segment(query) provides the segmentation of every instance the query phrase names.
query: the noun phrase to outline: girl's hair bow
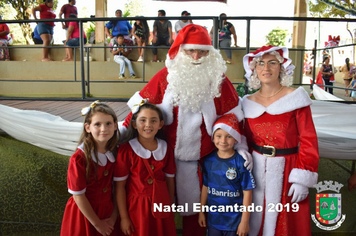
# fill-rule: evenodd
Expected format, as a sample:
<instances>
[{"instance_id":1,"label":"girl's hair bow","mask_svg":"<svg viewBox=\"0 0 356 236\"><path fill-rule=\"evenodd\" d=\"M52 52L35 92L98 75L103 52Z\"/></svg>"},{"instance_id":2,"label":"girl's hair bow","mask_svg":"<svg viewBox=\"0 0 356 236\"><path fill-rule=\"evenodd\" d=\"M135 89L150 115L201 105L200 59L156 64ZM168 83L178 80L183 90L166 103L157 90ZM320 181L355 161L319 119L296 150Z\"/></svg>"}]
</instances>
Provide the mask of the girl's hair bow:
<instances>
[{"instance_id":1,"label":"girl's hair bow","mask_svg":"<svg viewBox=\"0 0 356 236\"><path fill-rule=\"evenodd\" d=\"M132 114L134 114L138 112L140 107L148 102L149 99L143 99L139 104L135 104L132 108L131 110Z\"/></svg>"},{"instance_id":2,"label":"girl's hair bow","mask_svg":"<svg viewBox=\"0 0 356 236\"><path fill-rule=\"evenodd\" d=\"M82 108L81 113L82 117L83 116L87 115L90 110L96 106L97 105L102 103L98 100L94 101L93 104L92 102L90 106Z\"/></svg>"}]
</instances>

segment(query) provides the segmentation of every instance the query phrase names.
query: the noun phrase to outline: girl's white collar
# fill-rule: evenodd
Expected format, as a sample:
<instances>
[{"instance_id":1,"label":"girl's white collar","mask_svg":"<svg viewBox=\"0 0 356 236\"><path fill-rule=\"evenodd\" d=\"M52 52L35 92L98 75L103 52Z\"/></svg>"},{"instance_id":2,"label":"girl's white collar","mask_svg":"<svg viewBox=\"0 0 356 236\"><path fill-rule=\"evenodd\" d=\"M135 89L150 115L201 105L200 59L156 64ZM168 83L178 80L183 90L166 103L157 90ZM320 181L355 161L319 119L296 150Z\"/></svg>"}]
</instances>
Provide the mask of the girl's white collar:
<instances>
[{"instance_id":1,"label":"girl's white collar","mask_svg":"<svg viewBox=\"0 0 356 236\"><path fill-rule=\"evenodd\" d=\"M115 157L111 151L107 151L106 153L102 153L98 152L98 162L95 158L92 158L94 162L101 166L106 166L107 164L107 160L108 160L112 163L116 162L115 161ZM84 153L84 145L83 143L77 147L79 148L77 149L81 149ZM95 155L93 151L91 153L92 157L96 156Z\"/></svg>"},{"instance_id":2,"label":"girl's white collar","mask_svg":"<svg viewBox=\"0 0 356 236\"><path fill-rule=\"evenodd\" d=\"M135 138L131 140L130 139L129 143L136 154L142 158L147 159L149 159L153 154L154 159L158 161L159 161L163 160L166 154L167 150L167 144L164 140L158 139L156 139L158 144L158 146L156 150L152 151L145 149L140 143L137 138Z\"/></svg>"}]
</instances>

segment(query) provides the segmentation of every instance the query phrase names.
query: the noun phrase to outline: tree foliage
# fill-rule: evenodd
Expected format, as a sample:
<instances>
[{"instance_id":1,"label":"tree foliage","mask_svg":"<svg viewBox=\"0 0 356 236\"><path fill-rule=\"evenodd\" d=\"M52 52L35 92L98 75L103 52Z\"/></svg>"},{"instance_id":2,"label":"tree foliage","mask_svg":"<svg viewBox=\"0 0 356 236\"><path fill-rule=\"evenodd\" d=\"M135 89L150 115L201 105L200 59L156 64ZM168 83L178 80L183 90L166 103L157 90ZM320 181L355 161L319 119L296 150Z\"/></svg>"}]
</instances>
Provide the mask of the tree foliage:
<instances>
[{"instance_id":1,"label":"tree foliage","mask_svg":"<svg viewBox=\"0 0 356 236\"><path fill-rule=\"evenodd\" d=\"M43 4L43 0L0 0L0 7L4 8L5 4L11 6L16 12L16 16L15 14L14 20L27 20L30 19L31 15L31 10L33 6L38 6L39 4ZM29 23L19 23L23 36L26 42L28 45L31 39L32 41L31 36L32 30ZM58 2L58 0L54 0L54 5L53 9L55 10L57 6ZM14 19L5 19L8 20L12 20Z\"/></svg>"},{"instance_id":2,"label":"tree foliage","mask_svg":"<svg viewBox=\"0 0 356 236\"><path fill-rule=\"evenodd\" d=\"M322 17L326 18L337 17L345 18L348 15L354 15L355 13L356 0L312 0L310 1L309 2L309 10L312 16L315 17Z\"/></svg>"},{"instance_id":3,"label":"tree foliage","mask_svg":"<svg viewBox=\"0 0 356 236\"><path fill-rule=\"evenodd\" d=\"M277 28L272 30L266 37L267 45L281 46L285 46L285 42L288 35L288 30L280 29L278 26Z\"/></svg>"}]
</instances>

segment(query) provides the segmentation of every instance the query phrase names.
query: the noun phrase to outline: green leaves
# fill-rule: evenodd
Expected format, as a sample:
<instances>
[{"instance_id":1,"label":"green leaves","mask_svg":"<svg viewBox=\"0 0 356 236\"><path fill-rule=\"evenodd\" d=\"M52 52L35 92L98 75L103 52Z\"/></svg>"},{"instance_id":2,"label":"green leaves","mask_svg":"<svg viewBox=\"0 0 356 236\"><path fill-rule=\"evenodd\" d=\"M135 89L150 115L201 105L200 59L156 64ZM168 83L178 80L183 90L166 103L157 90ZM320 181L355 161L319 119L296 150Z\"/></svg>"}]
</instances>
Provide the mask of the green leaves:
<instances>
[{"instance_id":1,"label":"green leaves","mask_svg":"<svg viewBox=\"0 0 356 236\"><path fill-rule=\"evenodd\" d=\"M288 30L280 29L278 26L277 28L272 30L266 37L267 45L281 46L285 46L285 42L288 35Z\"/></svg>"}]
</instances>

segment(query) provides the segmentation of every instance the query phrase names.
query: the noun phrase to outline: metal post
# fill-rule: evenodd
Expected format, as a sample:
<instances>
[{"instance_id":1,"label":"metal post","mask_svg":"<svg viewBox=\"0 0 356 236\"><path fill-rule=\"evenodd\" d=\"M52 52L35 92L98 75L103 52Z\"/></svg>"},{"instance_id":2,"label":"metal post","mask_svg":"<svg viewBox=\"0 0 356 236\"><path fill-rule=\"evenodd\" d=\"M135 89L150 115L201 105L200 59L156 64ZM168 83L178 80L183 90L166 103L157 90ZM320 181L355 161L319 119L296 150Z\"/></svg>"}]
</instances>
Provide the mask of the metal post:
<instances>
[{"instance_id":1,"label":"metal post","mask_svg":"<svg viewBox=\"0 0 356 236\"><path fill-rule=\"evenodd\" d=\"M317 46L317 40L314 41L314 42L313 57L314 55L313 66L313 73L312 78L313 76L313 81L311 85L311 89L313 89L313 86L315 83L316 76L315 78L316 72L316 56L317 56L316 54L317 50L316 52Z\"/></svg>"},{"instance_id":2,"label":"metal post","mask_svg":"<svg viewBox=\"0 0 356 236\"><path fill-rule=\"evenodd\" d=\"M89 54L90 56L89 52L90 48L88 47L86 47L86 51L87 55L86 54L87 62L87 93L90 94L90 67Z\"/></svg>"},{"instance_id":3,"label":"metal post","mask_svg":"<svg viewBox=\"0 0 356 236\"><path fill-rule=\"evenodd\" d=\"M250 28L251 20L249 19L247 19L247 27L246 36L247 34L246 41L246 53L247 55L250 51ZM248 85L247 87L248 81L246 77L245 80L245 94L248 94Z\"/></svg>"},{"instance_id":4,"label":"metal post","mask_svg":"<svg viewBox=\"0 0 356 236\"><path fill-rule=\"evenodd\" d=\"M213 17L213 47L217 49L219 47L218 38L218 17Z\"/></svg>"},{"instance_id":5,"label":"metal post","mask_svg":"<svg viewBox=\"0 0 356 236\"><path fill-rule=\"evenodd\" d=\"M75 52L73 52L74 60L74 81L78 81L76 79L76 47L75 47L71 49Z\"/></svg>"},{"instance_id":6,"label":"metal post","mask_svg":"<svg viewBox=\"0 0 356 236\"><path fill-rule=\"evenodd\" d=\"M145 55L146 47L147 46L143 47L143 82L145 82Z\"/></svg>"},{"instance_id":7,"label":"metal post","mask_svg":"<svg viewBox=\"0 0 356 236\"><path fill-rule=\"evenodd\" d=\"M80 43L80 57L81 71L81 75L82 93L82 99L85 99L86 97L85 88L85 84L84 61L84 50L83 46L84 42L83 29L83 22L81 21L79 21ZM88 85L89 87L89 84Z\"/></svg>"}]
</instances>

